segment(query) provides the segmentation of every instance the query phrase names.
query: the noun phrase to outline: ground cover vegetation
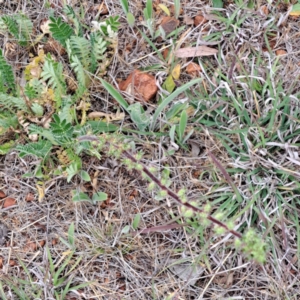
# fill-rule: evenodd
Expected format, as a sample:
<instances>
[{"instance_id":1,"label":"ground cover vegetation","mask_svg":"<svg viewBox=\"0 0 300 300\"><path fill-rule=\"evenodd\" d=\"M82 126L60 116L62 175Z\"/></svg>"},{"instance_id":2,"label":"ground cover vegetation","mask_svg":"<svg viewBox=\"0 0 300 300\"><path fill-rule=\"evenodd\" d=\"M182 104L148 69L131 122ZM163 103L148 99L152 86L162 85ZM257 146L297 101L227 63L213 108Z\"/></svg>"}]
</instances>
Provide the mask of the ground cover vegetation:
<instances>
[{"instance_id":1,"label":"ground cover vegetation","mask_svg":"<svg viewBox=\"0 0 300 300\"><path fill-rule=\"evenodd\" d=\"M299 88L300 84L299 27L300 4L295 1L153 1L138 2L125 0L98 2L48 0L44 1L10 1L0 4L0 176L0 237L1 299L299 299L299 177Z\"/></svg>"}]
</instances>

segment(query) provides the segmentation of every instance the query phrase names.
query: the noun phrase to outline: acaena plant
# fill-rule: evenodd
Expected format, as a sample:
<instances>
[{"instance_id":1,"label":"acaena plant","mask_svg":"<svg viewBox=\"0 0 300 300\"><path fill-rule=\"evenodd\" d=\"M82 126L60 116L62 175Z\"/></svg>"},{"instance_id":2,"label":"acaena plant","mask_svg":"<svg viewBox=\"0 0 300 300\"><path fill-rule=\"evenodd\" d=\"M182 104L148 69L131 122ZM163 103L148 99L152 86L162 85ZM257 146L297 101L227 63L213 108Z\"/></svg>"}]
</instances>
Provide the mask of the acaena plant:
<instances>
[{"instance_id":1,"label":"acaena plant","mask_svg":"<svg viewBox=\"0 0 300 300\"><path fill-rule=\"evenodd\" d=\"M212 213L212 208L210 204L207 204L202 207L199 207L197 202L188 200L184 189L179 190L178 193L173 192L167 185L164 179L159 179L155 174L157 171L153 168L146 167L141 161L144 156L142 152L132 155L127 149L127 148L118 135L110 136L103 135L99 137L95 136L82 136L78 138L79 143L88 141L94 144L98 151L104 151L110 155L112 155L119 159L123 157L122 161L128 169L134 169L140 172L143 178L149 181L149 189L151 190L156 187L158 187L160 196L166 197L167 196L171 197L179 206L183 217L188 219L193 218L199 218L199 223L206 227L212 225L216 234L220 234L229 233L235 237L235 246L243 251L247 257L254 260L259 263L265 262L266 258L266 253L265 244L260 237L256 234L254 230L250 228L247 232L243 234L235 230L234 229L234 222L224 222L222 213Z\"/></svg>"}]
</instances>

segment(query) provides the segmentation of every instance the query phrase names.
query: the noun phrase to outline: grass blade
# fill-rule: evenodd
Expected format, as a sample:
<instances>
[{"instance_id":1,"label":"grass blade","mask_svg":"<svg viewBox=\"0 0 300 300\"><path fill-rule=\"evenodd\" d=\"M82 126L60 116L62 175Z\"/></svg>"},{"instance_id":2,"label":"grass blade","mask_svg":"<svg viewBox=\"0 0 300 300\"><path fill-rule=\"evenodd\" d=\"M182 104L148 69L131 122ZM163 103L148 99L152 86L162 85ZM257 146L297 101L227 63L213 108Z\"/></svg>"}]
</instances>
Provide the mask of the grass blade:
<instances>
[{"instance_id":1,"label":"grass blade","mask_svg":"<svg viewBox=\"0 0 300 300\"><path fill-rule=\"evenodd\" d=\"M129 106L125 99L122 96L113 86L104 80L100 78L100 80L102 84L104 87L115 100L127 111L128 106Z\"/></svg>"},{"instance_id":2,"label":"grass blade","mask_svg":"<svg viewBox=\"0 0 300 300\"><path fill-rule=\"evenodd\" d=\"M154 115L153 116L152 123L150 129L150 130L154 130L155 126L156 126L156 122L160 113L164 110L169 103L174 100L177 96L185 91L193 85L203 80L201 78L197 78L197 79L192 80L177 89L171 94L163 100L163 101L158 107L156 110Z\"/></svg>"}]
</instances>

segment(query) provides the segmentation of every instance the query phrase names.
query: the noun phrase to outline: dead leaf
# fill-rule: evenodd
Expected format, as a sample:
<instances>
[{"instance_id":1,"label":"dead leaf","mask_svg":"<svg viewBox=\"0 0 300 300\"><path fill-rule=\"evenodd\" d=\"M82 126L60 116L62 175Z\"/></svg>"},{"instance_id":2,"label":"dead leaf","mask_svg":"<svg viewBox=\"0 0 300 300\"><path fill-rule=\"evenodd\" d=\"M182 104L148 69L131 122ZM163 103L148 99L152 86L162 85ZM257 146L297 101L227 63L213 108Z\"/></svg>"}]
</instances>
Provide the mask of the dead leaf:
<instances>
[{"instance_id":1,"label":"dead leaf","mask_svg":"<svg viewBox=\"0 0 300 300\"><path fill-rule=\"evenodd\" d=\"M5 199L3 206L3 208L6 208L16 205L17 202L16 199L9 197Z\"/></svg>"},{"instance_id":2,"label":"dead leaf","mask_svg":"<svg viewBox=\"0 0 300 300\"><path fill-rule=\"evenodd\" d=\"M48 42L44 45L43 49L46 54L48 53L55 54L63 55L67 52L66 51L60 43L53 38L51 37L46 41Z\"/></svg>"},{"instance_id":3,"label":"dead leaf","mask_svg":"<svg viewBox=\"0 0 300 300\"><path fill-rule=\"evenodd\" d=\"M195 16L194 20L194 24L195 26L202 25L208 22L208 21L205 17L201 15L196 15L198 16Z\"/></svg>"},{"instance_id":4,"label":"dead leaf","mask_svg":"<svg viewBox=\"0 0 300 300\"><path fill-rule=\"evenodd\" d=\"M227 289L231 287L233 283L234 275L234 274L232 271L228 276L226 281L225 288Z\"/></svg>"},{"instance_id":5,"label":"dead leaf","mask_svg":"<svg viewBox=\"0 0 300 300\"><path fill-rule=\"evenodd\" d=\"M28 252L29 251L36 251L38 247L43 247L45 244L45 240L40 240L42 241L34 242L29 242L25 245L24 250L24 251Z\"/></svg>"},{"instance_id":6,"label":"dead leaf","mask_svg":"<svg viewBox=\"0 0 300 300\"><path fill-rule=\"evenodd\" d=\"M11 259L9 261L9 266L13 266L17 265L17 262L15 260Z\"/></svg>"},{"instance_id":7,"label":"dead leaf","mask_svg":"<svg viewBox=\"0 0 300 300\"><path fill-rule=\"evenodd\" d=\"M37 184L36 183L36 187L38 192L38 201L41 202L42 202L43 198L44 200L45 194L45 188L44 184L41 186Z\"/></svg>"},{"instance_id":8,"label":"dead leaf","mask_svg":"<svg viewBox=\"0 0 300 300\"><path fill-rule=\"evenodd\" d=\"M216 54L219 51L216 49L205 46L199 46L197 47L190 47L178 49L179 50L175 51L175 56L182 58L192 57L201 56L208 56Z\"/></svg>"},{"instance_id":9,"label":"dead leaf","mask_svg":"<svg viewBox=\"0 0 300 300\"><path fill-rule=\"evenodd\" d=\"M0 198L5 198L6 196L6 195L1 189L0 191Z\"/></svg>"},{"instance_id":10,"label":"dead leaf","mask_svg":"<svg viewBox=\"0 0 300 300\"><path fill-rule=\"evenodd\" d=\"M180 76L180 72L181 68L180 64L177 64L173 69L171 73L173 78L176 80L178 80Z\"/></svg>"},{"instance_id":11,"label":"dead leaf","mask_svg":"<svg viewBox=\"0 0 300 300\"><path fill-rule=\"evenodd\" d=\"M165 48L162 53L164 59L166 59L168 57L169 53L169 49L167 48Z\"/></svg>"},{"instance_id":12,"label":"dead leaf","mask_svg":"<svg viewBox=\"0 0 300 300\"><path fill-rule=\"evenodd\" d=\"M51 243L53 246L57 244L58 244L59 240L57 238L53 238L55 239L52 239Z\"/></svg>"},{"instance_id":13,"label":"dead leaf","mask_svg":"<svg viewBox=\"0 0 300 300\"><path fill-rule=\"evenodd\" d=\"M269 13L269 11L267 5L264 5L260 7L260 11L263 15L267 16Z\"/></svg>"},{"instance_id":14,"label":"dead leaf","mask_svg":"<svg viewBox=\"0 0 300 300\"><path fill-rule=\"evenodd\" d=\"M45 244L46 243L45 240L42 240L38 242L40 247L43 247Z\"/></svg>"},{"instance_id":15,"label":"dead leaf","mask_svg":"<svg viewBox=\"0 0 300 300\"><path fill-rule=\"evenodd\" d=\"M194 20L190 17L188 15L184 15L183 22L187 25L193 25L194 24Z\"/></svg>"},{"instance_id":16,"label":"dead leaf","mask_svg":"<svg viewBox=\"0 0 300 300\"><path fill-rule=\"evenodd\" d=\"M35 196L31 193L28 193L25 198L26 203L27 202L30 202L34 200Z\"/></svg>"},{"instance_id":17,"label":"dead leaf","mask_svg":"<svg viewBox=\"0 0 300 300\"><path fill-rule=\"evenodd\" d=\"M130 94L137 100L143 102L143 101L148 102L156 95L158 89L156 85L156 82L155 77L149 74L142 72L138 70L134 70L129 76L126 80L120 82L119 84L119 88L121 91L125 91Z\"/></svg>"},{"instance_id":18,"label":"dead leaf","mask_svg":"<svg viewBox=\"0 0 300 300\"><path fill-rule=\"evenodd\" d=\"M95 10L96 9L99 11L97 12L101 14L99 15L105 15L109 13L108 9L104 1L100 4L95 6Z\"/></svg>"},{"instance_id":19,"label":"dead leaf","mask_svg":"<svg viewBox=\"0 0 300 300\"><path fill-rule=\"evenodd\" d=\"M179 21L173 17L165 16L162 21L160 25L164 31L166 35L170 34L172 32L176 29L179 24Z\"/></svg>"},{"instance_id":20,"label":"dead leaf","mask_svg":"<svg viewBox=\"0 0 300 300\"><path fill-rule=\"evenodd\" d=\"M175 15L175 5L173 4L169 6L171 7L169 9L171 13L171 14ZM182 15L183 13L183 9L181 6L179 13L179 15Z\"/></svg>"},{"instance_id":21,"label":"dead leaf","mask_svg":"<svg viewBox=\"0 0 300 300\"><path fill-rule=\"evenodd\" d=\"M286 55L287 53L288 52L282 49L279 49L275 51L275 54L278 56Z\"/></svg>"},{"instance_id":22,"label":"dead leaf","mask_svg":"<svg viewBox=\"0 0 300 300\"><path fill-rule=\"evenodd\" d=\"M51 33L49 25L51 22L50 20L44 20L40 26L40 28L44 35L45 34L49 34Z\"/></svg>"},{"instance_id":23,"label":"dead leaf","mask_svg":"<svg viewBox=\"0 0 300 300\"><path fill-rule=\"evenodd\" d=\"M163 225L157 226L143 229L137 232L140 234L147 234L153 232L162 232L183 227L183 225L175 223L171 223L173 224ZM133 233L136 234L136 232Z\"/></svg>"},{"instance_id":24,"label":"dead leaf","mask_svg":"<svg viewBox=\"0 0 300 300\"><path fill-rule=\"evenodd\" d=\"M193 62L192 62L188 64L186 68L186 72L190 75L194 77L198 76L201 71L201 67L197 64Z\"/></svg>"},{"instance_id":25,"label":"dead leaf","mask_svg":"<svg viewBox=\"0 0 300 300\"><path fill-rule=\"evenodd\" d=\"M199 264L190 262L186 260L188 259L180 260L176 260L174 259L169 261L169 262L173 263L172 264L169 268L172 273L176 275L186 283L186 284L191 285L195 285L200 276L204 273L205 270L206 269Z\"/></svg>"},{"instance_id":26,"label":"dead leaf","mask_svg":"<svg viewBox=\"0 0 300 300\"><path fill-rule=\"evenodd\" d=\"M116 114L111 113L109 114L101 112L92 112L88 114L88 118L91 119L105 118L108 123L114 121L124 120L125 116L125 113L121 112L118 111Z\"/></svg>"}]
</instances>

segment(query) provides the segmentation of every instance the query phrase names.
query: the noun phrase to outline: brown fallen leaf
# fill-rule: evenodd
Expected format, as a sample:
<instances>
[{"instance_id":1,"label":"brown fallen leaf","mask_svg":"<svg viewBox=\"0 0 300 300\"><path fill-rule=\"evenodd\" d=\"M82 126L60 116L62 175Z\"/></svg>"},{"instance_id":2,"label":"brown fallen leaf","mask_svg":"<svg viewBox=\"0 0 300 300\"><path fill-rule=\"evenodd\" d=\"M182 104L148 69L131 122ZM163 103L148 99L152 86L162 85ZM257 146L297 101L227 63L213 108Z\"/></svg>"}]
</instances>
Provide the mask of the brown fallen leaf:
<instances>
[{"instance_id":1,"label":"brown fallen leaf","mask_svg":"<svg viewBox=\"0 0 300 300\"><path fill-rule=\"evenodd\" d=\"M30 202L34 200L35 198L34 194L30 193L28 193L25 198L26 203L27 202Z\"/></svg>"},{"instance_id":2,"label":"brown fallen leaf","mask_svg":"<svg viewBox=\"0 0 300 300\"><path fill-rule=\"evenodd\" d=\"M130 94L137 100L143 102L143 101L148 102L156 95L158 89L156 85L156 82L155 77L149 74L142 72L138 70L134 70L129 76L126 80L120 82L119 84L119 88L121 91L125 91Z\"/></svg>"},{"instance_id":3,"label":"brown fallen leaf","mask_svg":"<svg viewBox=\"0 0 300 300\"><path fill-rule=\"evenodd\" d=\"M171 14L175 15L175 5L173 4L171 5L170 5L169 9L171 13ZM179 13L179 15L182 15L183 13L183 9L181 6Z\"/></svg>"},{"instance_id":4,"label":"brown fallen leaf","mask_svg":"<svg viewBox=\"0 0 300 300\"><path fill-rule=\"evenodd\" d=\"M167 48L165 48L162 53L164 59L166 59L168 57L169 53L169 49Z\"/></svg>"},{"instance_id":5,"label":"brown fallen leaf","mask_svg":"<svg viewBox=\"0 0 300 300\"><path fill-rule=\"evenodd\" d=\"M45 54L50 53L56 55L56 54L63 55L67 52L66 51L60 43L53 38L51 37L49 38L48 38L47 42L44 46L43 49L45 53Z\"/></svg>"},{"instance_id":6,"label":"brown fallen leaf","mask_svg":"<svg viewBox=\"0 0 300 300\"><path fill-rule=\"evenodd\" d=\"M279 49L275 51L276 56L280 56L288 54L286 53L288 52L282 49Z\"/></svg>"},{"instance_id":7,"label":"brown fallen leaf","mask_svg":"<svg viewBox=\"0 0 300 300\"><path fill-rule=\"evenodd\" d=\"M184 15L183 22L187 25L193 25L194 24L194 20L190 17L188 15Z\"/></svg>"},{"instance_id":8,"label":"brown fallen leaf","mask_svg":"<svg viewBox=\"0 0 300 300\"><path fill-rule=\"evenodd\" d=\"M205 17L201 15L196 15L198 16L195 16L194 20L194 24L195 26L202 25L208 22L208 21Z\"/></svg>"},{"instance_id":9,"label":"brown fallen leaf","mask_svg":"<svg viewBox=\"0 0 300 300\"><path fill-rule=\"evenodd\" d=\"M58 244L59 240L57 238L53 238L55 239L52 239L51 243L53 246L57 244Z\"/></svg>"},{"instance_id":10,"label":"brown fallen leaf","mask_svg":"<svg viewBox=\"0 0 300 300\"><path fill-rule=\"evenodd\" d=\"M3 208L6 208L16 205L17 201L16 203L16 199L9 197L5 199L3 206Z\"/></svg>"},{"instance_id":11,"label":"brown fallen leaf","mask_svg":"<svg viewBox=\"0 0 300 300\"><path fill-rule=\"evenodd\" d=\"M12 266L18 265L17 264L17 262L15 260L11 259L9 261L9 265Z\"/></svg>"},{"instance_id":12,"label":"brown fallen leaf","mask_svg":"<svg viewBox=\"0 0 300 300\"><path fill-rule=\"evenodd\" d=\"M166 35L167 35L174 31L177 27L179 25L179 21L173 17L165 16L162 21L160 25L161 27L164 31Z\"/></svg>"},{"instance_id":13,"label":"brown fallen leaf","mask_svg":"<svg viewBox=\"0 0 300 300\"><path fill-rule=\"evenodd\" d=\"M269 11L267 5L264 5L260 7L260 11L263 15L267 16L269 13Z\"/></svg>"},{"instance_id":14,"label":"brown fallen leaf","mask_svg":"<svg viewBox=\"0 0 300 300\"><path fill-rule=\"evenodd\" d=\"M193 62L192 62L188 64L186 68L186 72L190 75L194 77L199 75L199 74L201 71L201 67L197 64Z\"/></svg>"},{"instance_id":15,"label":"brown fallen leaf","mask_svg":"<svg viewBox=\"0 0 300 300\"><path fill-rule=\"evenodd\" d=\"M190 47L178 49L179 50L175 51L175 56L179 57L180 58L184 58L200 56L208 56L216 54L219 51L216 49L205 46L199 46L197 47Z\"/></svg>"},{"instance_id":16,"label":"brown fallen leaf","mask_svg":"<svg viewBox=\"0 0 300 300\"><path fill-rule=\"evenodd\" d=\"M6 196L6 195L1 189L0 192L0 199L3 198L7 197Z\"/></svg>"},{"instance_id":17,"label":"brown fallen leaf","mask_svg":"<svg viewBox=\"0 0 300 300\"><path fill-rule=\"evenodd\" d=\"M43 247L45 244L45 242L46 241L42 240L38 242L30 242L25 245L24 250L25 251L37 251L35 250L39 247Z\"/></svg>"}]
</instances>

